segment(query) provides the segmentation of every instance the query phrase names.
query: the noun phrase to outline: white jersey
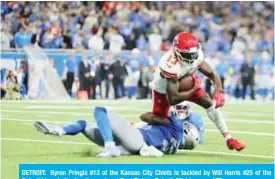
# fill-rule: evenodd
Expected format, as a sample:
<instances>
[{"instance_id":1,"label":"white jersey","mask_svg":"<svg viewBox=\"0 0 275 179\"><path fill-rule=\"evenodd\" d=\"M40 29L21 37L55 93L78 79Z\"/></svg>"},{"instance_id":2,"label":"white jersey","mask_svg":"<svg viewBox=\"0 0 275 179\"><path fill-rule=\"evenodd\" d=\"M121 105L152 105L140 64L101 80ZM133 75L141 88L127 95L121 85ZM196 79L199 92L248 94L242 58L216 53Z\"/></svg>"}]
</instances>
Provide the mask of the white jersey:
<instances>
[{"instance_id":1,"label":"white jersey","mask_svg":"<svg viewBox=\"0 0 275 179\"><path fill-rule=\"evenodd\" d=\"M152 85L153 89L154 90L160 93L165 94L166 94L166 78L175 78L179 79L187 75L192 74L197 70L202 63L204 59L202 50L200 49L198 52L198 59L193 62L193 64L188 64L177 59L174 54L172 50L169 51L164 54L161 58L158 64L158 66L154 74L154 77Z\"/></svg>"}]
</instances>

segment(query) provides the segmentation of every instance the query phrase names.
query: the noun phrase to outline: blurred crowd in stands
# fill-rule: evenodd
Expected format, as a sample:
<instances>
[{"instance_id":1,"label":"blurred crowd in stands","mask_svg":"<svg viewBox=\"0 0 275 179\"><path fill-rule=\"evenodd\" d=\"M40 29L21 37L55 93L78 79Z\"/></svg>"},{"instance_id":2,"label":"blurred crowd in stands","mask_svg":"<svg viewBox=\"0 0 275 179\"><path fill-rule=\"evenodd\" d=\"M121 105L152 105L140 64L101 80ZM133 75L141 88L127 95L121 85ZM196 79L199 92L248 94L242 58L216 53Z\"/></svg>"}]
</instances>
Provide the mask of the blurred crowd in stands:
<instances>
[{"instance_id":1,"label":"blurred crowd in stands","mask_svg":"<svg viewBox=\"0 0 275 179\"><path fill-rule=\"evenodd\" d=\"M124 96L126 90L128 96L133 93L133 87L138 86L138 98L146 98L150 92L149 88L152 77L153 67L157 65L149 60L156 54L161 55L161 51L165 51L171 48L171 43L174 37L178 32L185 31L191 32L199 38L205 54L206 59L218 72L227 88L227 93L237 98L243 96L248 86L251 99L255 98L255 86L268 86L268 91L275 85L272 76L274 72L274 2L153 2L61 2L20 2L1 2L1 50L7 50L11 48L22 48L27 45L36 44L46 49L61 49L65 51L69 49L80 50L89 49L93 52L100 52L105 49L112 53L115 63L111 64L105 60L95 65L93 60L86 63L84 54L80 64L75 64L66 59L67 72L65 85L71 95L72 85L77 78L81 82L80 87L84 89L88 88L87 78L91 86L99 86L98 78L106 83L106 91L108 91L112 81L114 88L114 97ZM130 75L129 61L121 62L119 55L123 50L130 50L134 53L145 52L149 63L139 65L137 70L140 77ZM210 93L212 84L206 80L205 85L206 90ZM265 78L268 84L255 84ZM73 69L78 66L78 75ZM100 67L101 71L95 71L96 67ZM117 90L117 86L121 86L121 90ZM132 88L124 89L125 85ZM262 89L261 94L267 94ZM99 74L101 78L94 77ZM108 97L108 92L103 96ZM88 96L95 99L94 95ZM71 59L75 58L72 53ZM226 58L229 54L231 59Z\"/></svg>"},{"instance_id":2,"label":"blurred crowd in stands","mask_svg":"<svg viewBox=\"0 0 275 179\"><path fill-rule=\"evenodd\" d=\"M218 51L227 52L231 50L239 50L243 51L247 49L254 51L272 50L274 31L274 6L273 2L156 2L66 2L24 2L5 2L1 1L1 29L4 36L5 44L2 48L5 49L12 47L16 47L20 48L31 43L37 43L44 48L81 48L97 50L108 49L114 52L118 52L122 49L126 49L130 50L134 48L141 50L145 50L148 48L152 51L166 50L170 45L175 35L181 31L189 31L195 34L200 40L206 51L210 53Z\"/></svg>"}]
</instances>

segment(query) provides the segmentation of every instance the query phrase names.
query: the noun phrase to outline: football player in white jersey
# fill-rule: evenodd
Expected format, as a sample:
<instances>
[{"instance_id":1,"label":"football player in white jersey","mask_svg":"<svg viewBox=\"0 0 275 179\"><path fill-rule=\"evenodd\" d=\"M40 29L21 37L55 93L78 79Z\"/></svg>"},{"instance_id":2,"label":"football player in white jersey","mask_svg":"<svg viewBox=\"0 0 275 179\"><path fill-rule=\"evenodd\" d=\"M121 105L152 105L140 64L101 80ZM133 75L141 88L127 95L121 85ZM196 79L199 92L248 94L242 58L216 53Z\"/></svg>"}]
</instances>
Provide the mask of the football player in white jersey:
<instances>
[{"instance_id":1,"label":"football player in white jersey","mask_svg":"<svg viewBox=\"0 0 275 179\"><path fill-rule=\"evenodd\" d=\"M223 106L225 102L224 94L219 76L216 73L204 59L204 56L199 41L193 34L186 32L181 32L173 39L173 48L162 56L154 75L153 86L153 114L162 117L167 117L170 106L174 105L186 100L197 104L206 109L208 116L216 125L225 139L227 145L230 150L234 150L240 151L245 148L245 145L230 136L228 128L222 115L219 108ZM210 79L215 87L215 91L212 100L210 97L200 86L200 79L196 73L197 69L198 70ZM190 91L179 92L179 80L188 75L192 75L194 86Z\"/></svg>"}]
</instances>

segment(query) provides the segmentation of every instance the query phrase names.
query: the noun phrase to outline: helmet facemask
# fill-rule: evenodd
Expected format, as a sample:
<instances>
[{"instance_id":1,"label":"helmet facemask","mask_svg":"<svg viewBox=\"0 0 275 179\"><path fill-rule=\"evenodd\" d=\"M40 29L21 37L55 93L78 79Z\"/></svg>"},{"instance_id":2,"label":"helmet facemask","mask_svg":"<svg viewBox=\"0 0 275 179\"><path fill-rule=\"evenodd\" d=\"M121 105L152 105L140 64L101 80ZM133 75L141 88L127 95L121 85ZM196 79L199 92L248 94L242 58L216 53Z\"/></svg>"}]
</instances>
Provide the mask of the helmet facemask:
<instances>
[{"instance_id":1,"label":"helmet facemask","mask_svg":"<svg viewBox=\"0 0 275 179\"><path fill-rule=\"evenodd\" d=\"M186 64L191 65L195 62L194 61L198 59L198 52L187 52L181 51L177 49L174 49L174 51L178 59L179 59L183 62L188 63Z\"/></svg>"},{"instance_id":2,"label":"helmet facemask","mask_svg":"<svg viewBox=\"0 0 275 179\"><path fill-rule=\"evenodd\" d=\"M179 104L174 106L174 114L178 119L185 120L188 116L189 118L190 112L191 107L189 103L186 103L182 102L185 104Z\"/></svg>"}]
</instances>

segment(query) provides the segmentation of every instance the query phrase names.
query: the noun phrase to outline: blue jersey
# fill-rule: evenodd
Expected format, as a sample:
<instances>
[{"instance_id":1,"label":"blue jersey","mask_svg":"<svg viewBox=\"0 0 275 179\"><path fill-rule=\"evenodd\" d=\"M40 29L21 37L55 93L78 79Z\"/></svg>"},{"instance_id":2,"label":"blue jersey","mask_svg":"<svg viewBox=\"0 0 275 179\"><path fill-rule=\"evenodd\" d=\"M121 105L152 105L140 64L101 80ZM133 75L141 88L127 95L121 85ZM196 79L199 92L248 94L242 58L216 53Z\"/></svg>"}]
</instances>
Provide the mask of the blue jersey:
<instances>
[{"instance_id":1,"label":"blue jersey","mask_svg":"<svg viewBox=\"0 0 275 179\"><path fill-rule=\"evenodd\" d=\"M145 127L147 128L138 129L140 130L147 145L151 145L155 147L159 150L163 152L165 154L172 154L176 152L183 139L183 127L184 125L182 120L178 120L173 117L169 117L171 122L169 125L152 125Z\"/></svg>"}]
</instances>

